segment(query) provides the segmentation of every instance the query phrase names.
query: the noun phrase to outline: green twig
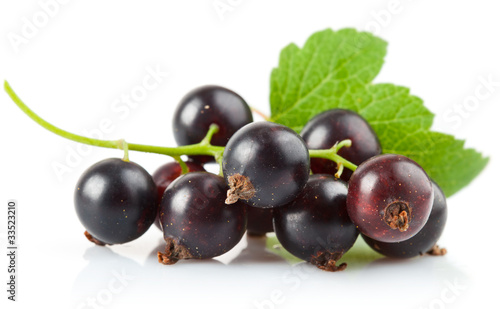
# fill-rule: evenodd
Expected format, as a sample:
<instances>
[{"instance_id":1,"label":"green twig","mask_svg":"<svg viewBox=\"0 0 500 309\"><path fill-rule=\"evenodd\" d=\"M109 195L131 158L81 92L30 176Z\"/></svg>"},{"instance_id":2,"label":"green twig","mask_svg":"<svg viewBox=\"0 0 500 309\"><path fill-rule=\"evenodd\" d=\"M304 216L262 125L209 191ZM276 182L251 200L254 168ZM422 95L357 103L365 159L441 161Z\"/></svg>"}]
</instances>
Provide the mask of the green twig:
<instances>
[{"instance_id":1,"label":"green twig","mask_svg":"<svg viewBox=\"0 0 500 309\"><path fill-rule=\"evenodd\" d=\"M357 166L353 163L345 159L337 154L340 149L344 147L350 147L352 143L350 139L347 139L335 144L334 146L329 149L309 150L309 154L311 158L321 158L331 160L337 163L343 169L344 167L354 171L356 170ZM340 167L339 170L340 173Z\"/></svg>"},{"instance_id":2,"label":"green twig","mask_svg":"<svg viewBox=\"0 0 500 309\"><path fill-rule=\"evenodd\" d=\"M16 94L7 81L4 81L4 89L18 107L28 116L37 123L46 129L60 136L76 142L100 147L118 149L123 149L122 140L101 140L78 135L61 129L44 120L28 107ZM224 147L210 145L209 141L212 135L217 131L217 127L215 126L209 130L209 133L201 143L190 145L175 147L166 147L146 145L132 143L128 143L128 150L154 153L167 155L173 157L179 157L182 155L208 155L217 158L221 157L224 149Z\"/></svg>"},{"instance_id":3,"label":"green twig","mask_svg":"<svg viewBox=\"0 0 500 309\"><path fill-rule=\"evenodd\" d=\"M122 139L118 141L118 148L124 150L124 154L123 161L129 162L129 152L128 143L123 139Z\"/></svg>"},{"instance_id":4,"label":"green twig","mask_svg":"<svg viewBox=\"0 0 500 309\"><path fill-rule=\"evenodd\" d=\"M44 120L28 107L16 94L7 81L4 81L4 89L13 101L24 113L41 126L50 131L60 136L76 142L100 147L118 149L124 150L124 160L128 161L129 158L128 153L129 150L162 154L170 156L177 160L181 166L183 173L188 171L186 164L179 158L183 155L206 155L213 156L222 168L222 158L225 147L210 145L213 135L217 133L219 129L215 124L211 125L205 137L201 142L196 144L176 147L166 147L127 143L123 140L101 140L78 135L61 129ZM351 140L343 140L329 149L313 150L309 150L310 157L315 158L322 158L331 160L337 163L339 167L339 174L344 166L353 171L358 167L337 154L342 147L351 147Z\"/></svg>"}]
</instances>

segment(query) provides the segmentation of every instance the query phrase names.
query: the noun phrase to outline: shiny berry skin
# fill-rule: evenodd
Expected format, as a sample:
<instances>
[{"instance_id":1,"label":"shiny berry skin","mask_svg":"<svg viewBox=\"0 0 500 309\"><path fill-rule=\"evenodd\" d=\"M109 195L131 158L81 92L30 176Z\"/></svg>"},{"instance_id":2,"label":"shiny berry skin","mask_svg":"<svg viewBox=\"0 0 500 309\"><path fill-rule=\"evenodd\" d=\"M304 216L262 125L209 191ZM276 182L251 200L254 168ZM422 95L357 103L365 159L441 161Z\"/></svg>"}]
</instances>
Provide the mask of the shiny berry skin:
<instances>
[{"instance_id":1,"label":"shiny berry skin","mask_svg":"<svg viewBox=\"0 0 500 309\"><path fill-rule=\"evenodd\" d=\"M150 175L144 168L133 162L127 162L117 158L112 158L98 162L86 170L77 182L74 198L75 208L79 219L86 229L86 235L90 240L99 245L112 244L122 244L136 239L145 233L155 220L158 207L156 198L156 187Z\"/></svg>"},{"instance_id":2,"label":"shiny berry skin","mask_svg":"<svg viewBox=\"0 0 500 309\"><path fill-rule=\"evenodd\" d=\"M265 236L265 234L274 231L273 226L273 208L265 208L248 206L247 209L248 218L247 227L247 236L258 237Z\"/></svg>"},{"instance_id":3,"label":"shiny berry skin","mask_svg":"<svg viewBox=\"0 0 500 309\"><path fill-rule=\"evenodd\" d=\"M400 242L410 238L420 231L427 221L432 207L433 199L433 193L431 181L423 169L414 161L402 155L384 154L368 159L358 167L350 179L347 201L347 208L350 218L364 235L376 240L386 242Z\"/></svg>"},{"instance_id":4,"label":"shiny berry skin","mask_svg":"<svg viewBox=\"0 0 500 309\"><path fill-rule=\"evenodd\" d=\"M237 131L230 139L224 151L222 163L223 175L230 188L226 202L231 203L239 199L245 200L247 204L257 207L271 208L283 205L293 200L300 192L306 183L309 175L309 155L307 147L301 137L288 127L278 124L264 121L249 124Z\"/></svg>"},{"instance_id":5,"label":"shiny berry skin","mask_svg":"<svg viewBox=\"0 0 500 309\"><path fill-rule=\"evenodd\" d=\"M181 176L169 185L165 191L160 206L160 220L166 243L165 252L158 252L159 262L165 264L173 264L182 259L205 259L222 255L231 249L239 242L246 230L247 217L246 212L246 205L240 202L234 205L225 205L227 187L222 177L207 172L193 172Z\"/></svg>"},{"instance_id":6,"label":"shiny berry skin","mask_svg":"<svg viewBox=\"0 0 500 309\"><path fill-rule=\"evenodd\" d=\"M348 216L346 208L347 185L344 181L335 179L330 175L312 175L300 195L293 201L281 207L274 209L274 227L277 238L284 248L294 255L311 263L324 270L335 271L345 269L346 264L336 265L337 261L351 248L358 236L359 232Z\"/></svg>"},{"instance_id":7,"label":"shiny berry skin","mask_svg":"<svg viewBox=\"0 0 500 309\"><path fill-rule=\"evenodd\" d=\"M445 196L443 192L435 182L432 182L434 195L432 210L426 224L424 226L416 235L405 241L393 243L386 243L374 240L364 235L362 236L368 245L378 252L389 257L398 258L410 258L428 253L435 255L441 255L445 253L444 249L437 249L436 244L443 232L447 218L447 206Z\"/></svg>"},{"instance_id":8,"label":"shiny berry skin","mask_svg":"<svg viewBox=\"0 0 500 309\"><path fill-rule=\"evenodd\" d=\"M176 162L169 162L159 167L152 175L153 181L155 182L157 189L157 204L159 205L161 201L164 192L170 183L182 174L182 170L180 165ZM187 160L186 164L188 168L188 172L205 171L202 165ZM159 214L158 214L154 223L160 230Z\"/></svg>"},{"instance_id":9,"label":"shiny berry skin","mask_svg":"<svg viewBox=\"0 0 500 309\"><path fill-rule=\"evenodd\" d=\"M309 149L328 149L334 146L336 143L349 138L353 144L349 147L344 147L339 150L338 154L347 160L357 165L376 155L381 154L381 147L377 136L369 124L358 114L352 111L341 109L332 109L317 115L307 122L301 133L300 133ZM334 161L318 158L311 158L311 169L313 173L334 175L337 171L337 165ZM344 169L340 179L348 181L353 172L348 169Z\"/></svg>"},{"instance_id":10,"label":"shiny berry skin","mask_svg":"<svg viewBox=\"0 0 500 309\"><path fill-rule=\"evenodd\" d=\"M208 85L194 89L185 96L178 105L173 118L173 129L176 142L180 145L188 145L200 142L206 135L211 124L217 124L220 130L212 137L211 144L218 146L225 146L230 137L239 129L245 125L253 121L252 113L249 107L242 97L230 90L219 86ZM201 163L212 162L214 157L206 156L192 156L191 158Z\"/></svg>"}]
</instances>

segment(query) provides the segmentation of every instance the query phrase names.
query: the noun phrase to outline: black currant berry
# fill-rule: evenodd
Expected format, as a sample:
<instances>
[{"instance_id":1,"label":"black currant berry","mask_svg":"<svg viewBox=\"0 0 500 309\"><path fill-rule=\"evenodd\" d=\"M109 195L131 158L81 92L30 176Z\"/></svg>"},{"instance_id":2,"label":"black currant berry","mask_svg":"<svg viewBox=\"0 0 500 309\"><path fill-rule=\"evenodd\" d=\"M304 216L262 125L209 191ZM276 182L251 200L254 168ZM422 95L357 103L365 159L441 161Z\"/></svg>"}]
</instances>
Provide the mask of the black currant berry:
<instances>
[{"instance_id":1,"label":"black currant berry","mask_svg":"<svg viewBox=\"0 0 500 309\"><path fill-rule=\"evenodd\" d=\"M444 229L447 218L447 206L445 196L443 192L435 182L432 182L434 195L434 198L431 212L426 224L424 226L416 235L405 241L393 243L387 243L374 240L364 235L362 235L368 245L378 252L389 257L398 258L409 258L425 254L426 253L433 255L443 255L446 253L446 249L441 249L436 245Z\"/></svg>"},{"instance_id":2,"label":"black currant berry","mask_svg":"<svg viewBox=\"0 0 500 309\"><path fill-rule=\"evenodd\" d=\"M231 136L239 129L245 125L253 121L252 113L249 107L242 97L230 90L219 86L203 86L193 90L184 97L179 104L174 114L173 123L174 137L179 145L188 145L198 143L205 137L211 124L217 124L220 130L212 137L211 144L218 146L225 146ZM212 162L214 157L207 156L192 156L191 158L201 163Z\"/></svg>"},{"instance_id":3,"label":"black currant berry","mask_svg":"<svg viewBox=\"0 0 500 309\"><path fill-rule=\"evenodd\" d=\"M258 207L248 206L247 211L248 216L247 229L247 236L258 237L265 236L266 233L273 232L273 208L264 208Z\"/></svg>"},{"instance_id":4,"label":"black currant berry","mask_svg":"<svg viewBox=\"0 0 500 309\"><path fill-rule=\"evenodd\" d=\"M230 188L226 202L230 204L235 202L239 199L245 200L249 205L258 207L269 208L280 206L293 200L300 192L307 181L309 174L309 155L307 147L301 137L288 127L278 124L264 121L249 124L237 131L230 139L224 151L222 165L224 177Z\"/></svg>"},{"instance_id":5,"label":"black currant berry","mask_svg":"<svg viewBox=\"0 0 500 309\"><path fill-rule=\"evenodd\" d=\"M227 187L222 177L204 172L194 172L183 175L172 182L165 191L160 206L160 220L167 245L164 252L158 252L159 262L165 264L173 264L182 259L204 259L222 255L231 249L239 242L246 230L246 205L241 202L235 205L225 205Z\"/></svg>"},{"instance_id":6,"label":"black currant berry","mask_svg":"<svg viewBox=\"0 0 500 309\"><path fill-rule=\"evenodd\" d=\"M152 175L153 180L157 187L157 204L159 205L161 201L164 192L170 183L182 174L182 170L180 165L176 162L169 162L159 167ZM194 162L189 161L185 162L188 168L188 172L205 171L202 165ZM159 214L158 214L154 223L160 230Z\"/></svg>"},{"instance_id":7,"label":"black currant berry","mask_svg":"<svg viewBox=\"0 0 500 309\"><path fill-rule=\"evenodd\" d=\"M319 268L329 271L345 270L346 264L336 265L337 261L350 249L356 240L359 232L348 216L346 208L347 186L344 181L335 179L330 175L311 175L309 180L299 196L291 202L281 207L274 209L274 228L277 238L285 249L294 255L315 265Z\"/></svg>"},{"instance_id":8,"label":"black currant berry","mask_svg":"<svg viewBox=\"0 0 500 309\"><path fill-rule=\"evenodd\" d=\"M124 161L116 158L101 161L88 168L79 179L76 187L74 199L76 211L79 219L86 229L87 238L97 244L102 245L122 244L133 240L143 235L154 222L158 209L155 183L149 173L136 163Z\"/></svg>"},{"instance_id":9,"label":"black currant berry","mask_svg":"<svg viewBox=\"0 0 500 309\"><path fill-rule=\"evenodd\" d=\"M402 155L384 154L369 159L360 165L350 178L347 202L347 209L350 217L361 233L373 239L384 242L398 242L406 240L417 234L426 223L432 207L433 193L431 181L423 169L414 161Z\"/></svg>"},{"instance_id":10,"label":"black currant berry","mask_svg":"<svg viewBox=\"0 0 500 309\"><path fill-rule=\"evenodd\" d=\"M349 138L352 142L351 147L344 147L339 150L338 154L347 160L357 165L376 155L381 154L381 147L376 134L368 123L358 114L352 111L341 109L332 109L319 114L310 120L305 126L300 134L304 140L309 149L328 149L334 146L336 143ZM337 171L337 164L333 161L320 158L311 158L311 169L313 173L326 174L334 175ZM341 179L348 181L352 174L352 170L344 169L341 175Z\"/></svg>"}]
</instances>

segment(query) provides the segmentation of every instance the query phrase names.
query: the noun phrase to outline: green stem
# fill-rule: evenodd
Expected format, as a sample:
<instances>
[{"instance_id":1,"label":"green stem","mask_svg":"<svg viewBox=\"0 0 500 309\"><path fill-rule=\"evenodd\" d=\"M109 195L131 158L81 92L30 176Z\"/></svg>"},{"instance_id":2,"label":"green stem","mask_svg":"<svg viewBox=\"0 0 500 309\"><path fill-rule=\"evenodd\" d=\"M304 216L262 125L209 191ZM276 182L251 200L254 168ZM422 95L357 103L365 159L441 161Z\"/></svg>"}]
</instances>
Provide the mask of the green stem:
<instances>
[{"instance_id":1,"label":"green stem","mask_svg":"<svg viewBox=\"0 0 500 309\"><path fill-rule=\"evenodd\" d=\"M211 140L214 134L215 134L218 132L219 128L217 124L211 124L209 127L209 129L206 135L200 143L202 145L210 145Z\"/></svg>"},{"instance_id":2,"label":"green stem","mask_svg":"<svg viewBox=\"0 0 500 309\"><path fill-rule=\"evenodd\" d=\"M222 164L222 156L224 151L224 147L211 145L210 142L212 137L218 130L218 126L214 124L210 126L209 130L204 138L201 142L196 144L176 147L166 147L127 143L123 140L101 140L78 135L61 129L44 120L28 107L16 94L7 81L4 81L4 89L16 105L28 116L37 123L46 129L60 136L76 142L105 148L122 149L125 151L124 160L128 160L128 151L130 150L168 155L181 162L180 156L185 155L206 155L213 156L220 165ZM337 152L343 147L347 147L351 146L351 140L345 140L335 144L331 149L309 150L310 157L328 159L353 171L358 167L349 161L338 155ZM187 166L181 163L183 173L187 171Z\"/></svg>"},{"instance_id":3,"label":"green stem","mask_svg":"<svg viewBox=\"0 0 500 309\"><path fill-rule=\"evenodd\" d=\"M186 163L182 160L180 156L174 156L173 158L175 159L180 166L181 168L181 174L185 174L189 172L189 169Z\"/></svg>"},{"instance_id":4,"label":"green stem","mask_svg":"<svg viewBox=\"0 0 500 309\"><path fill-rule=\"evenodd\" d=\"M344 166L342 163L338 163L337 166L337 171L334 176L337 178L340 178L343 172Z\"/></svg>"},{"instance_id":5,"label":"green stem","mask_svg":"<svg viewBox=\"0 0 500 309\"><path fill-rule=\"evenodd\" d=\"M207 135L202 142L197 144L175 147L166 147L145 145L132 143L128 143L128 150L154 153L168 155L172 157L179 157L182 155L205 155L214 156L216 159L222 157L224 147L210 145L210 139L218 130L218 126L211 126ZM16 105L28 116L37 123L46 129L60 136L76 142L106 148L123 149L123 144L122 140L101 140L87 137L68 132L57 127L44 120L28 107L16 94L7 81L4 81L4 89Z\"/></svg>"},{"instance_id":6,"label":"green stem","mask_svg":"<svg viewBox=\"0 0 500 309\"><path fill-rule=\"evenodd\" d=\"M332 148L328 149L309 150L309 154L311 158L321 158L331 160L353 171L355 171L357 167L355 164L345 159L336 153L343 147L350 147L352 143L351 141L347 139L335 144Z\"/></svg>"},{"instance_id":7,"label":"green stem","mask_svg":"<svg viewBox=\"0 0 500 309\"><path fill-rule=\"evenodd\" d=\"M129 162L129 152L128 143L123 139L122 139L118 141L118 145L119 149L120 149L124 150L124 154L123 161Z\"/></svg>"},{"instance_id":8,"label":"green stem","mask_svg":"<svg viewBox=\"0 0 500 309\"><path fill-rule=\"evenodd\" d=\"M267 121L269 121L270 117L268 116L264 113L256 108L252 107L250 107L251 111L257 114L262 118Z\"/></svg>"}]
</instances>

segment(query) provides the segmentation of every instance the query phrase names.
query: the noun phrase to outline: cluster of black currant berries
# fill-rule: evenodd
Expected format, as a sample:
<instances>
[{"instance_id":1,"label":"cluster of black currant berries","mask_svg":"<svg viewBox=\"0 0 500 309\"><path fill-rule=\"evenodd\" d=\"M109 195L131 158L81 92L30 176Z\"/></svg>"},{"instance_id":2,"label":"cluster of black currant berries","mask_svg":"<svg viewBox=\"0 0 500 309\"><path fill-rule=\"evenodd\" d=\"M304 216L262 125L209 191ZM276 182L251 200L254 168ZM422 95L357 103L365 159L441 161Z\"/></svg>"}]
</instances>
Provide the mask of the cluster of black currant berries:
<instances>
[{"instance_id":1,"label":"cluster of black currant berries","mask_svg":"<svg viewBox=\"0 0 500 309\"><path fill-rule=\"evenodd\" d=\"M294 255L327 271L343 270L347 265L337 263L341 256L352 247L360 231L365 241L375 250L389 257L408 258L427 253L440 255L446 252L435 245L445 226L447 210L444 194L419 165L405 156L381 153L381 146L375 133L362 117L351 111L340 109L325 111L310 120L299 135L288 127L267 121L253 122L251 110L243 99L233 91L217 86L205 86L194 90L183 98L174 115L173 127L176 140L180 146L199 143L206 135L211 124L218 124L219 130L211 139L211 145L225 146L220 164L222 177L205 171L204 164L214 162L213 157L202 155L190 156L186 163L189 172L182 174L180 163L172 162L161 166L152 176L143 168L135 163L120 159L106 159L92 166L81 177L76 187L75 200L77 214L86 229L86 237L98 245L122 244L140 237L154 222L163 232L166 245L165 251L158 253L159 262L170 265L182 259L204 259L218 256L232 249L241 239L245 232L252 236L261 236L273 231L284 248ZM337 155L359 166L354 172L346 169L340 174L341 165L331 160L310 156L309 150L329 149L345 139L352 141L352 146L340 148Z\"/></svg>"}]
</instances>

